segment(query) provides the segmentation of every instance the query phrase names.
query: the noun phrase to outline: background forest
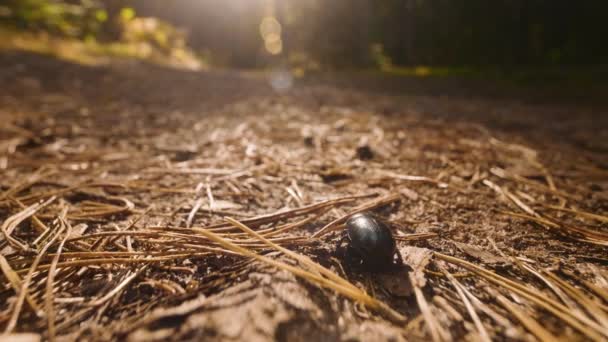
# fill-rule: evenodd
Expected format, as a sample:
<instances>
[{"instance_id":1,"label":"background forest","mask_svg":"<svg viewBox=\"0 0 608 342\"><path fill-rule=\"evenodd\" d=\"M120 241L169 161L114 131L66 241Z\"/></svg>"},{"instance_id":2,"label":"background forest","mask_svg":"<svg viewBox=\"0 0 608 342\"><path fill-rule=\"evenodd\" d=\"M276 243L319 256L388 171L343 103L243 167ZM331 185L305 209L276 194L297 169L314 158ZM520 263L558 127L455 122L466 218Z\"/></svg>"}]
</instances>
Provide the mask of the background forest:
<instances>
[{"instance_id":1,"label":"background forest","mask_svg":"<svg viewBox=\"0 0 608 342\"><path fill-rule=\"evenodd\" d=\"M435 0L336 0L332 1L310 0L273 1L269 0L115 0L3 0L0 4L0 20L4 25L21 30L34 30L83 39L103 41L146 40L161 48L186 44L203 57L217 64L242 68L262 67L279 60L308 67L335 68L403 66L482 67L510 68L515 67L603 65L608 59L608 46L604 39L608 34L608 26L601 24L608 9L608 3L604 1L483 0L457 1ZM264 17L278 24L269 41L260 32ZM153 22L138 20L142 18L156 18Z\"/></svg>"}]
</instances>

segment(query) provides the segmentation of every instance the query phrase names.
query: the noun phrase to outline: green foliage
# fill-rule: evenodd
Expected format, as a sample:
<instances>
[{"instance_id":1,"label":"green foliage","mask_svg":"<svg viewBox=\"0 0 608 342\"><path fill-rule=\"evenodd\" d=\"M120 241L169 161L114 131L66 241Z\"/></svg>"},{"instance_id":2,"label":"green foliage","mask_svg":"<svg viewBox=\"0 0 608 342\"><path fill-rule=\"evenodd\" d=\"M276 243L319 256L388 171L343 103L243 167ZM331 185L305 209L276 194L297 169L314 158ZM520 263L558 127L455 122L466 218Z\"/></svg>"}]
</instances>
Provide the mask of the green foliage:
<instances>
[{"instance_id":1,"label":"green foliage","mask_svg":"<svg viewBox=\"0 0 608 342\"><path fill-rule=\"evenodd\" d=\"M150 44L156 48L168 52L176 48L184 48L186 45L186 37L184 33L173 26L163 21L156 18L135 18L127 19L121 13L121 18L125 20L123 29L122 40L126 42L137 43L145 43Z\"/></svg>"},{"instance_id":2,"label":"green foliage","mask_svg":"<svg viewBox=\"0 0 608 342\"><path fill-rule=\"evenodd\" d=\"M11 0L4 6L0 5L0 22L10 27L0 27L0 31L11 32L20 38L21 45L13 47L27 50L50 54L81 63L97 63L97 56L137 58L163 64L169 64L181 67L196 68L202 67L201 61L186 45L186 34L167 22L153 17L137 17L135 9L127 6L129 2L124 0ZM10 39L6 47L11 48ZM23 35L16 31L25 31ZM48 34L37 34L41 31Z\"/></svg>"},{"instance_id":3,"label":"green foliage","mask_svg":"<svg viewBox=\"0 0 608 342\"><path fill-rule=\"evenodd\" d=\"M120 14L119 14L121 21L126 22L130 21L131 20L135 17L135 13L136 14L134 9L130 7L125 7L120 10Z\"/></svg>"},{"instance_id":4,"label":"green foliage","mask_svg":"<svg viewBox=\"0 0 608 342\"><path fill-rule=\"evenodd\" d=\"M91 0L84 0L77 2L58 1L46 0L10 0L6 6L9 14L1 20L20 29L33 30L43 30L53 34L81 37L98 32L101 23L107 19L107 15L100 6L98 2Z\"/></svg>"},{"instance_id":5,"label":"green foliage","mask_svg":"<svg viewBox=\"0 0 608 342\"><path fill-rule=\"evenodd\" d=\"M108 15L106 11L101 9L99 9L94 12L95 19L99 22L102 23L107 21L108 17Z\"/></svg>"},{"instance_id":6,"label":"green foliage","mask_svg":"<svg viewBox=\"0 0 608 342\"><path fill-rule=\"evenodd\" d=\"M382 70L386 70L392 67L392 63L391 59L386 53L382 44L381 44L375 43L377 44L372 44L371 49L371 54L373 59L376 66Z\"/></svg>"}]
</instances>

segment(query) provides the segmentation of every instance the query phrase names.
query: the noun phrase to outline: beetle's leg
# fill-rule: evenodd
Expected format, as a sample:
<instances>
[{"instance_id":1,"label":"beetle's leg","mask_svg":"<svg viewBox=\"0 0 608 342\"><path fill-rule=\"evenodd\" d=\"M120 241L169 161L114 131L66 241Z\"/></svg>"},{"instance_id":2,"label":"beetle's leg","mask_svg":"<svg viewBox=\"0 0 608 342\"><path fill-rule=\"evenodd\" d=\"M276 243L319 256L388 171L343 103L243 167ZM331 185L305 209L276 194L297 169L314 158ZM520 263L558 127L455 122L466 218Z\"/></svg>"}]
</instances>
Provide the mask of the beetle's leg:
<instances>
[{"instance_id":1,"label":"beetle's leg","mask_svg":"<svg viewBox=\"0 0 608 342\"><path fill-rule=\"evenodd\" d=\"M371 292L372 297L376 297L376 293L375 291L374 284L371 277L370 276L368 272L365 276L366 284L367 282L366 287L370 289L370 294Z\"/></svg>"},{"instance_id":2,"label":"beetle's leg","mask_svg":"<svg viewBox=\"0 0 608 342\"><path fill-rule=\"evenodd\" d=\"M344 233L343 233L339 241L338 240L338 245L341 246L344 242L344 241L348 239L348 235Z\"/></svg>"},{"instance_id":3,"label":"beetle's leg","mask_svg":"<svg viewBox=\"0 0 608 342\"><path fill-rule=\"evenodd\" d=\"M354 248L349 243L346 248L346 257L349 263L357 266L360 267L364 266L364 261L363 257L359 251Z\"/></svg>"},{"instance_id":4,"label":"beetle's leg","mask_svg":"<svg viewBox=\"0 0 608 342\"><path fill-rule=\"evenodd\" d=\"M399 248L395 248L395 254L397 254L397 263L399 266L403 266L403 258L400 252Z\"/></svg>"},{"instance_id":5,"label":"beetle's leg","mask_svg":"<svg viewBox=\"0 0 608 342\"><path fill-rule=\"evenodd\" d=\"M344 245L345 240L349 239L348 238L347 234L343 234L338 242L337 241L336 248L336 255L340 256L344 256L346 253L346 251Z\"/></svg>"}]
</instances>

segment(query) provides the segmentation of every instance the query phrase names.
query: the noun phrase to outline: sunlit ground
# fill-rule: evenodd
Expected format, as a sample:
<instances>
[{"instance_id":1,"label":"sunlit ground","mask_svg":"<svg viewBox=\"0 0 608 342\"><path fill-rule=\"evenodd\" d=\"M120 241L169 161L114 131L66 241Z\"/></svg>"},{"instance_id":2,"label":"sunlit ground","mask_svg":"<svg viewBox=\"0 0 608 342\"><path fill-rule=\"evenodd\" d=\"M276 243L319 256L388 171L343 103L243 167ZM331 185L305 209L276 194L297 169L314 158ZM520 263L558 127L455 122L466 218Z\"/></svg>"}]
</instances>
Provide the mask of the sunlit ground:
<instances>
[{"instance_id":1,"label":"sunlit ground","mask_svg":"<svg viewBox=\"0 0 608 342\"><path fill-rule=\"evenodd\" d=\"M430 77L462 76L466 77L509 80L521 83L527 83L561 81L590 82L605 82L608 75L608 67L595 66L593 67L578 67L574 66L570 67L559 66L553 67L518 67L517 69L505 67L506 68L490 67L444 67L422 66L409 67L391 66L381 67L382 71L388 74L401 76Z\"/></svg>"}]
</instances>

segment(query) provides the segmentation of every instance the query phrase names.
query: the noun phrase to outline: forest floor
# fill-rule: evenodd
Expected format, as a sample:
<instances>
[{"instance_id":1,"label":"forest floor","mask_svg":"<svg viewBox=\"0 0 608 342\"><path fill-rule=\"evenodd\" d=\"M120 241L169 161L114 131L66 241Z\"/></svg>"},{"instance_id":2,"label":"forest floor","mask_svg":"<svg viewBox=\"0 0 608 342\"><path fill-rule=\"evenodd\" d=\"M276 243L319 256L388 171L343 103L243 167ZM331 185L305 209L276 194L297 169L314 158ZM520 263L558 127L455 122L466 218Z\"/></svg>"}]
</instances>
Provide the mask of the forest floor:
<instances>
[{"instance_id":1,"label":"forest floor","mask_svg":"<svg viewBox=\"0 0 608 342\"><path fill-rule=\"evenodd\" d=\"M490 96L487 84L459 80L441 81L405 79L401 85L358 78L346 79L308 78L281 94L274 92L263 75L224 71L191 72L137 63L84 66L30 53L0 53L0 269L0 327L9 337L102 340L304 340L535 340L608 340L608 118L605 107L557 100L532 103L518 93ZM362 269L345 257L341 243L345 217L366 210L391 225L401 260L379 272Z\"/></svg>"}]
</instances>

